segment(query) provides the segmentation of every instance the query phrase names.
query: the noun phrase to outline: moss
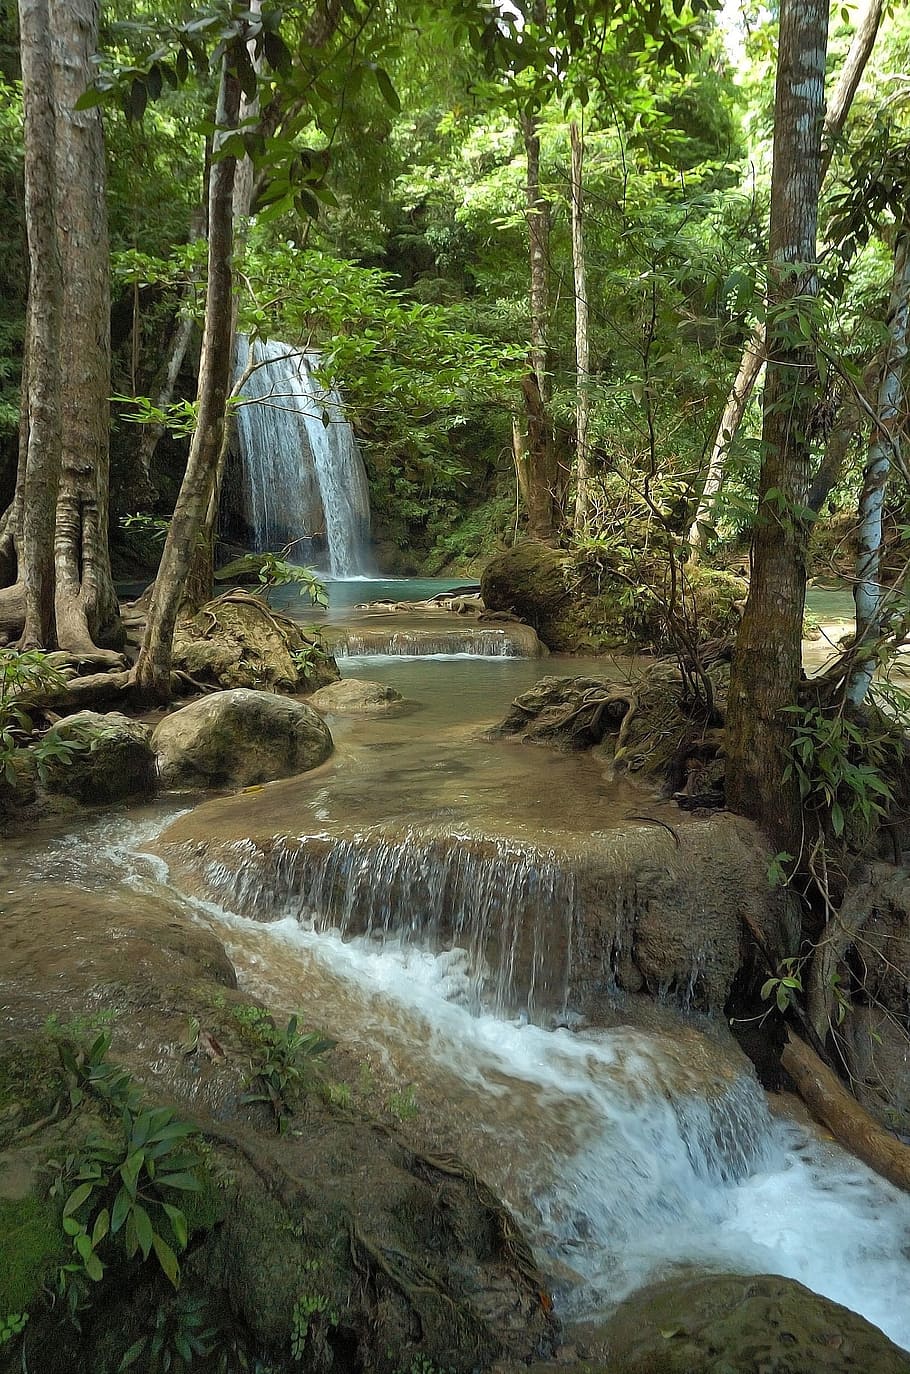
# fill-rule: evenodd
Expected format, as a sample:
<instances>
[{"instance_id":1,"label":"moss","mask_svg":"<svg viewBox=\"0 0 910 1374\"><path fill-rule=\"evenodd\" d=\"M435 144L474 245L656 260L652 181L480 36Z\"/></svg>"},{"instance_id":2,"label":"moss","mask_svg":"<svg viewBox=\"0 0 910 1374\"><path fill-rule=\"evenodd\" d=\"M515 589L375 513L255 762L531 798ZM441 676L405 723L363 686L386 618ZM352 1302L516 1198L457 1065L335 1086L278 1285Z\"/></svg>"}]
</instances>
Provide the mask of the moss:
<instances>
[{"instance_id":1,"label":"moss","mask_svg":"<svg viewBox=\"0 0 910 1374\"><path fill-rule=\"evenodd\" d=\"M4 1257L0 1269L0 1315L25 1311L34 1301L51 1269L65 1257L67 1242L61 1230L55 1207L48 1201L31 1196L16 1200L0 1200L0 1253Z\"/></svg>"},{"instance_id":2,"label":"moss","mask_svg":"<svg viewBox=\"0 0 910 1374\"><path fill-rule=\"evenodd\" d=\"M0 1145L13 1130L17 1131L51 1112L65 1089L64 1077L55 1044L49 1038L35 1037L35 1039L0 1042Z\"/></svg>"},{"instance_id":3,"label":"moss","mask_svg":"<svg viewBox=\"0 0 910 1374\"><path fill-rule=\"evenodd\" d=\"M667 613L670 585L667 559L654 554L638 557L630 549L603 541L593 541L571 554L529 540L492 559L482 575L481 591L489 610L512 611L531 624L548 648L567 653L600 653L624 647L635 647L660 652L668 648ZM745 581L728 573L698 567L687 571L677 588L688 621L696 625L701 640L727 637L735 630L747 589Z\"/></svg>"}]
</instances>

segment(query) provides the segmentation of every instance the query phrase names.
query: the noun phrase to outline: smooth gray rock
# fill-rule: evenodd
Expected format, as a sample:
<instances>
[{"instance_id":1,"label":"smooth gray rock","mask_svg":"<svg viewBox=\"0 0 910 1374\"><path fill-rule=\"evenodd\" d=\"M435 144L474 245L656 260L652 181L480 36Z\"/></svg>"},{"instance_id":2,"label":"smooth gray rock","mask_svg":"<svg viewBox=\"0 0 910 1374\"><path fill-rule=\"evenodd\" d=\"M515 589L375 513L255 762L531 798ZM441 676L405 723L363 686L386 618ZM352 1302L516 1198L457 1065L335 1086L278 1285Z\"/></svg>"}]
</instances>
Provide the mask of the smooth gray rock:
<instances>
[{"instance_id":1,"label":"smooth gray rock","mask_svg":"<svg viewBox=\"0 0 910 1374\"><path fill-rule=\"evenodd\" d=\"M151 737L162 783L169 787L242 787L308 771L325 761L334 749L331 735L321 716L307 704L266 692L236 688L204 697L162 719Z\"/></svg>"}]
</instances>

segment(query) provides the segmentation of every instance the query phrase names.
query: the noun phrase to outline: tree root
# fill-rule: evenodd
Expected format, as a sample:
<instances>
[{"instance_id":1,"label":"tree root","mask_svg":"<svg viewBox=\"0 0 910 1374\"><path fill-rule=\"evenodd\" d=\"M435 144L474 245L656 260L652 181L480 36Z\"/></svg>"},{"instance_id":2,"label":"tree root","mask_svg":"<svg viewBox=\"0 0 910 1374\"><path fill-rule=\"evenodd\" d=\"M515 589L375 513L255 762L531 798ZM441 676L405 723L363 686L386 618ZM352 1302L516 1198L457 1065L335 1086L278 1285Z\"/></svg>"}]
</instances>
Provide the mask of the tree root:
<instances>
[{"instance_id":1,"label":"tree root","mask_svg":"<svg viewBox=\"0 0 910 1374\"><path fill-rule=\"evenodd\" d=\"M910 1192L910 1148L880 1126L846 1089L838 1078L802 1040L789 1031L781 1060L783 1067L793 1080L801 1097L815 1117L825 1124L841 1145L898 1188Z\"/></svg>"}]
</instances>

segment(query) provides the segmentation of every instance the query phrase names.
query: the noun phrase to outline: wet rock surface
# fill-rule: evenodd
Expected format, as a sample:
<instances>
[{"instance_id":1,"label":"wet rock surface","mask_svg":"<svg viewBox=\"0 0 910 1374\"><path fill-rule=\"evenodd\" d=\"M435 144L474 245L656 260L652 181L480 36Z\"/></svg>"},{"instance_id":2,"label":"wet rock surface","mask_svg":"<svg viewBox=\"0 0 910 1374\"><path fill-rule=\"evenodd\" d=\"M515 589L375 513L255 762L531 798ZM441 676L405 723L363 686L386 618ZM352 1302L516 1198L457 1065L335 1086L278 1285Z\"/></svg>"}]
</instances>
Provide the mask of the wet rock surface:
<instances>
[{"instance_id":1,"label":"wet rock surface","mask_svg":"<svg viewBox=\"0 0 910 1374\"><path fill-rule=\"evenodd\" d=\"M346 716L384 714L408 709L412 704L406 702L400 693L385 684L358 679L342 679L319 689L308 698L308 704L321 713Z\"/></svg>"},{"instance_id":2,"label":"wet rock surface","mask_svg":"<svg viewBox=\"0 0 910 1374\"><path fill-rule=\"evenodd\" d=\"M237 689L203 698L165 717L155 729L151 744L157 756L161 782L166 787L238 787L261 783L307 771L326 761L333 749L332 737L321 716L306 704L264 692Z\"/></svg>"},{"instance_id":3,"label":"wet rock surface","mask_svg":"<svg viewBox=\"0 0 910 1374\"><path fill-rule=\"evenodd\" d=\"M357 1368L391 1374L417 1358L463 1374L503 1357L525 1361L552 1352L556 1328L545 1307L543 1280L517 1225L485 1185L451 1155L420 1153L399 1138L394 1128L336 1103L315 1072L288 1101L290 1128L279 1136L269 1107L246 1101L253 1066L275 1041L262 1007L236 990L232 965L212 931L148 899L102 898L73 887L22 893L0 907L0 931L10 952L0 985L0 1309L31 1312L25 1339L27 1366L34 1374L93 1374L118 1367L128 1346L195 1305L226 1345L272 1370ZM43 1302L42 1291L72 1248L60 1225L60 1202L47 1194L61 1159L82 1152L94 1135L117 1136L118 1118L90 1088L74 1103L58 1048L94 1039L100 1025L112 1038L109 1060L128 1069L144 1102L170 1107L199 1130L202 1193L178 1197L187 1207L191 1237L179 1296L155 1275L154 1263L127 1262L113 1240L99 1240L107 1265L74 1332L59 1305ZM21 1349L0 1350L0 1370L20 1369Z\"/></svg>"},{"instance_id":4,"label":"wet rock surface","mask_svg":"<svg viewBox=\"0 0 910 1374\"><path fill-rule=\"evenodd\" d=\"M151 731L147 725L117 712L105 713L83 711L64 718L54 728L54 735L65 742L81 745L64 760L52 762L47 768L46 787L50 791L72 797L85 804L101 804L151 793L157 782L154 750L150 746Z\"/></svg>"},{"instance_id":5,"label":"wet rock surface","mask_svg":"<svg viewBox=\"0 0 910 1374\"><path fill-rule=\"evenodd\" d=\"M586 842L555 850L485 835L473 837L416 831L288 837L251 824L249 813L229 802L198 810L167 828L155 847L169 862L175 882L190 892L261 920L317 914L317 920L355 934L367 929L414 931L415 912L427 939L463 944L490 965L492 985L519 1006L533 983L539 1008L553 1011L568 1002L586 1009L610 987L656 995L708 1012L722 1011L743 961L753 956L755 930L769 950L789 948L791 911L786 891L768 886L768 851L753 825L724 813L676 827L648 816L646 809L620 828L590 835Z\"/></svg>"},{"instance_id":6,"label":"wet rock surface","mask_svg":"<svg viewBox=\"0 0 910 1374\"><path fill-rule=\"evenodd\" d=\"M849 1374L910 1374L910 1355L890 1342L878 1328L854 1313L786 1278L775 1276L704 1275L671 1280L643 1290L623 1302L611 1320L600 1329L574 1332L575 1364L592 1374ZM554 1373L565 1365L532 1364L531 1374Z\"/></svg>"}]
</instances>

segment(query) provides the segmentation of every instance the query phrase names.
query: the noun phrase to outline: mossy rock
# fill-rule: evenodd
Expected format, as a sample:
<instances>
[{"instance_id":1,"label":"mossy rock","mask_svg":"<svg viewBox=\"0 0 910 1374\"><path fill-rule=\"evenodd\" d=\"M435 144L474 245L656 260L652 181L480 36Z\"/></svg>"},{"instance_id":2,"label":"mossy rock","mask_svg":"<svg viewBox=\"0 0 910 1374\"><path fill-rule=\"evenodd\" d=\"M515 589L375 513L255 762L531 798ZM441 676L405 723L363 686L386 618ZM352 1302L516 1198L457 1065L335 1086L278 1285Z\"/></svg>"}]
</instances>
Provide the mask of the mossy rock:
<instances>
[{"instance_id":1,"label":"mossy rock","mask_svg":"<svg viewBox=\"0 0 910 1374\"><path fill-rule=\"evenodd\" d=\"M648 1287L625 1301L602 1330L599 1342L605 1358L590 1365L591 1374L712 1374L871 1374L910 1374L910 1355L893 1344L879 1329L859 1315L789 1279L777 1276L740 1276L720 1274L674 1279Z\"/></svg>"},{"instance_id":2,"label":"mossy rock","mask_svg":"<svg viewBox=\"0 0 910 1374\"><path fill-rule=\"evenodd\" d=\"M319 649L316 639L290 618L268 607L262 600L244 592L228 593L204 605L192 618L179 622L174 639L174 665L196 681L224 689L244 687L288 694L312 692L341 676L332 655Z\"/></svg>"},{"instance_id":3,"label":"mossy rock","mask_svg":"<svg viewBox=\"0 0 910 1374\"><path fill-rule=\"evenodd\" d=\"M20 1198L8 1199L3 1197L4 1175L0 1158L0 1308L0 1316L26 1312L40 1294L42 1286L56 1265L64 1259L69 1244L61 1229L56 1207L49 1201L30 1194Z\"/></svg>"},{"instance_id":4,"label":"mossy rock","mask_svg":"<svg viewBox=\"0 0 910 1374\"><path fill-rule=\"evenodd\" d=\"M565 653L596 653L625 648L660 652L673 647L668 627L670 597L673 593L668 558L654 553L630 562L628 551L608 544L595 545L572 554L535 541L525 541L490 561L481 578L481 594L488 610L512 612L532 625L548 648ZM698 566L677 573L675 596L688 624L695 625L700 641L729 637L737 626L748 587L743 579L728 573Z\"/></svg>"}]
</instances>

